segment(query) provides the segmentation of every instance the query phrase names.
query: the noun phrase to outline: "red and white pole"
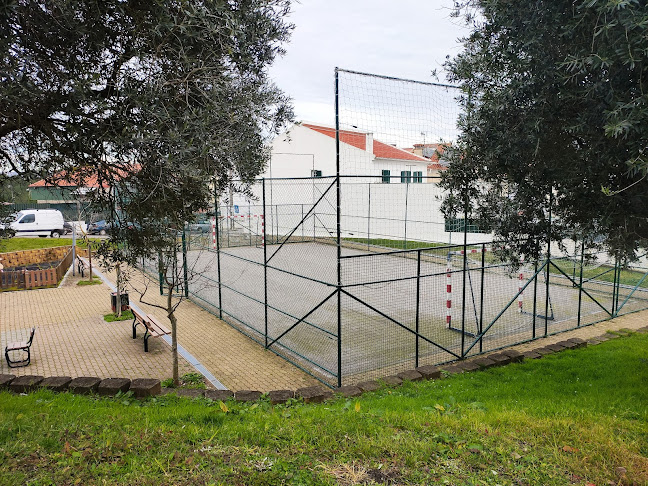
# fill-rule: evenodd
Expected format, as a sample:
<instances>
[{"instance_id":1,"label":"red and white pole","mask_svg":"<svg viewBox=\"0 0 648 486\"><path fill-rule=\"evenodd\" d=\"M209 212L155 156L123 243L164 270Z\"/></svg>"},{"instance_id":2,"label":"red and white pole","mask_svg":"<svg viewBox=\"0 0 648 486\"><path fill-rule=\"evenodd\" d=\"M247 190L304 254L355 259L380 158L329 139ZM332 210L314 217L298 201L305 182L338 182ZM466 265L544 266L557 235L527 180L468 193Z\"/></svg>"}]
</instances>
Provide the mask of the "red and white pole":
<instances>
[{"instance_id":1,"label":"red and white pole","mask_svg":"<svg viewBox=\"0 0 648 486\"><path fill-rule=\"evenodd\" d=\"M452 298L452 272L449 261L446 270L447 279L446 292L447 297L446 302L446 319L447 327L450 328L451 326L451 320Z\"/></svg>"},{"instance_id":2,"label":"red and white pole","mask_svg":"<svg viewBox=\"0 0 648 486\"><path fill-rule=\"evenodd\" d=\"M523 294L524 278L524 274L521 269L519 274L518 301L518 310L521 314L523 311Z\"/></svg>"},{"instance_id":3,"label":"red and white pole","mask_svg":"<svg viewBox=\"0 0 648 486\"><path fill-rule=\"evenodd\" d=\"M262 245L266 244L265 243L265 230L264 215L262 214L260 215L261 221L261 229Z\"/></svg>"},{"instance_id":4,"label":"red and white pole","mask_svg":"<svg viewBox=\"0 0 648 486\"><path fill-rule=\"evenodd\" d=\"M211 219L212 227L212 247L213 249L217 249L216 232L216 217L214 217Z\"/></svg>"}]
</instances>

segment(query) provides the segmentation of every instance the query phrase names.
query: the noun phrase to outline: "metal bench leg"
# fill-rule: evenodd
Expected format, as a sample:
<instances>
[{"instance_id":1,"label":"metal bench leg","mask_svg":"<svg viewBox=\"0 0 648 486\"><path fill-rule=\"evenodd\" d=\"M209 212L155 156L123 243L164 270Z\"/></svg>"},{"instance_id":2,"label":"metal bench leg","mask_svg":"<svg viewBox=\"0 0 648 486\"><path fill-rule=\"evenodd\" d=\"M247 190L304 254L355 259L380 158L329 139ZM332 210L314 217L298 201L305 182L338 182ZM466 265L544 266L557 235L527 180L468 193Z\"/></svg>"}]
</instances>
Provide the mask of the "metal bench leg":
<instances>
[{"instance_id":1,"label":"metal bench leg","mask_svg":"<svg viewBox=\"0 0 648 486\"><path fill-rule=\"evenodd\" d=\"M150 336L148 329L147 327L144 337L144 351L147 352L148 352L148 339Z\"/></svg>"},{"instance_id":2,"label":"metal bench leg","mask_svg":"<svg viewBox=\"0 0 648 486\"><path fill-rule=\"evenodd\" d=\"M136 317L133 321L132 326L132 335L133 339L136 339L136 328L139 323L138 324Z\"/></svg>"},{"instance_id":3,"label":"metal bench leg","mask_svg":"<svg viewBox=\"0 0 648 486\"><path fill-rule=\"evenodd\" d=\"M5 349L5 357L9 368L13 368L24 367L29 366L31 357L30 354L30 347L27 348L22 348L18 350L11 350L14 351L21 351L27 353L27 358L22 360L14 361L10 359L9 354L9 350Z\"/></svg>"}]
</instances>

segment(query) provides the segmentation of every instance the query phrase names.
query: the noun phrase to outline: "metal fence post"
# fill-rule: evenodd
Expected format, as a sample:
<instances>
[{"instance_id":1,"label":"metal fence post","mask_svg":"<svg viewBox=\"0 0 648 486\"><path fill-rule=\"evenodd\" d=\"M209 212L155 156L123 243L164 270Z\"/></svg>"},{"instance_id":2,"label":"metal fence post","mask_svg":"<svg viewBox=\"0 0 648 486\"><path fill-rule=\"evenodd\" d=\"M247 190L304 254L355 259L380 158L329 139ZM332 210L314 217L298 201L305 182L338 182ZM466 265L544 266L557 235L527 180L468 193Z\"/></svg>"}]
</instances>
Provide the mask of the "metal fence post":
<instances>
[{"instance_id":1,"label":"metal fence post","mask_svg":"<svg viewBox=\"0 0 648 486\"><path fill-rule=\"evenodd\" d=\"M222 311L222 288L221 261L220 256L221 252L220 247L220 229L219 216L218 193L216 187L216 181L214 184L215 190L214 194L215 202L215 220L216 242L217 261L218 281L218 301L219 317L221 320L223 316Z\"/></svg>"},{"instance_id":2,"label":"metal fence post","mask_svg":"<svg viewBox=\"0 0 648 486\"><path fill-rule=\"evenodd\" d=\"M585 247L585 243L583 239L581 247L581 257L579 277L579 287L578 308L577 327L580 327L581 323L581 318L582 298L583 276L584 257Z\"/></svg>"},{"instance_id":3,"label":"metal fence post","mask_svg":"<svg viewBox=\"0 0 648 486\"><path fill-rule=\"evenodd\" d=\"M463 279L462 286L462 310L461 333L461 357L464 358L465 356L464 352L465 346L465 323L466 301L466 285L467 263L467 219L468 217L467 204L465 204L464 209L464 230L463 253L463 270L462 275Z\"/></svg>"},{"instance_id":4,"label":"metal fence post","mask_svg":"<svg viewBox=\"0 0 648 486\"><path fill-rule=\"evenodd\" d=\"M550 282L551 249L550 247L551 243L552 214L553 192L551 186L549 197L548 222L547 245L546 275L545 290L545 302L544 325L544 336L548 335L549 300Z\"/></svg>"},{"instance_id":5,"label":"metal fence post","mask_svg":"<svg viewBox=\"0 0 648 486\"><path fill-rule=\"evenodd\" d=\"M485 261L486 247L484 243L482 244L481 267L481 273L480 296L480 306L479 329L479 349L480 353L483 352L483 338L482 334L483 330L483 322L484 300L484 295L485 273Z\"/></svg>"},{"instance_id":6,"label":"metal fence post","mask_svg":"<svg viewBox=\"0 0 648 486\"><path fill-rule=\"evenodd\" d=\"M263 231L263 247L264 269L264 325L265 347L267 350L268 346L268 292L267 269L267 244L266 225L262 225ZM264 222L265 221L266 209L266 179L262 177L262 189L263 211Z\"/></svg>"},{"instance_id":7,"label":"metal fence post","mask_svg":"<svg viewBox=\"0 0 648 486\"><path fill-rule=\"evenodd\" d=\"M417 252L417 269L416 292L416 317L415 326L416 336L415 363L415 367L419 367L419 357L420 353L419 349L420 341L419 331L420 317L420 285L421 263L421 251L420 248Z\"/></svg>"},{"instance_id":8,"label":"metal fence post","mask_svg":"<svg viewBox=\"0 0 648 486\"><path fill-rule=\"evenodd\" d=\"M340 175L340 146L339 123L339 74L336 66L335 73L335 127L336 131L335 135L336 155L336 229L337 255L337 343L338 365L337 369L338 387L342 386L342 345L341 341L342 319L341 306L342 308L341 289L342 285L341 264L341 198Z\"/></svg>"},{"instance_id":9,"label":"metal fence post","mask_svg":"<svg viewBox=\"0 0 648 486\"><path fill-rule=\"evenodd\" d=\"M163 258L161 249L158 253L158 266L159 288L161 297L164 293L163 278Z\"/></svg>"},{"instance_id":10,"label":"metal fence post","mask_svg":"<svg viewBox=\"0 0 648 486\"><path fill-rule=\"evenodd\" d=\"M185 298L189 298L188 277L187 256L186 233L185 229L185 225L183 225L182 236L182 246L183 268L184 292Z\"/></svg>"}]
</instances>

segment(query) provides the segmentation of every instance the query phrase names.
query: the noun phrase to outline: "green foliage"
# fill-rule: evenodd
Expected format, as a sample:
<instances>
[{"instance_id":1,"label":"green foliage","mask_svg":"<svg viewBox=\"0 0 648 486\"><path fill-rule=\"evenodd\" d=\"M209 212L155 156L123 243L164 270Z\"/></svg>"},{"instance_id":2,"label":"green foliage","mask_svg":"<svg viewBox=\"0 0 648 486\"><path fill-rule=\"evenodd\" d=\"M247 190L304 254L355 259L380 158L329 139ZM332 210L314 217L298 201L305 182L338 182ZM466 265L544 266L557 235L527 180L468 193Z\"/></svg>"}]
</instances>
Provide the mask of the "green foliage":
<instances>
[{"instance_id":1,"label":"green foliage","mask_svg":"<svg viewBox=\"0 0 648 486\"><path fill-rule=\"evenodd\" d=\"M592 348L567 351L538 360L427 382L408 383L398 388L387 388L350 400L342 399L314 406L295 400L284 406L272 406L267 400L249 404L232 401L187 400L167 395L141 402L128 394L109 399L39 391L23 397L0 391L0 483L79 484L355 484L477 484L528 485L645 484L648 480L646 434L648 393L644 385L648 377L647 335L612 340ZM617 474L619 466L627 469L622 479Z\"/></svg>"},{"instance_id":2,"label":"green foliage","mask_svg":"<svg viewBox=\"0 0 648 486\"><path fill-rule=\"evenodd\" d=\"M248 182L261 171L268 157L265 140L293 118L289 99L268 80L267 67L280 55L293 27L285 19L290 7L290 0L257 0L162 2L125 2L118 0L74 0L52 4L43 0L24 2L13 0L0 6L0 53L3 65L0 102L0 173L16 172L23 178L34 176L75 185L96 179L101 188L87 193L84 199L116 223L111 234L116 241L128 243L128 248L101 247L110 263L133 260L142 254L170 248L176 231L198 211L207 209L213 201L214 186L227 187L231 175Z\"/></svg>"},{"instance_id":3,"label":"green foliage","mask_svg":"<svg viewBox=\"0 0 648 486\"><path fill-rule=\"evenodd\" d=\"M478 13L470 18L475 30L464 42L465 50L447 64L452 80L462 84L464 113L459 123L463 133L452 149L453 164L444 175L442 185L453 192L445 205L447 216L461 215L466 211L491 224L497 235L509 242L514 250L531 255L538 253L549 235L556 241L571 236L603 244L621 256L631 258L648 237L648 161L645 150L648 143L648 61L645 40L648 33L648 5L640 0L616 1L601 0L579 1L502 2L497 0L467 0L460 3L464 12Z\"/></svg>"}]
</instances>

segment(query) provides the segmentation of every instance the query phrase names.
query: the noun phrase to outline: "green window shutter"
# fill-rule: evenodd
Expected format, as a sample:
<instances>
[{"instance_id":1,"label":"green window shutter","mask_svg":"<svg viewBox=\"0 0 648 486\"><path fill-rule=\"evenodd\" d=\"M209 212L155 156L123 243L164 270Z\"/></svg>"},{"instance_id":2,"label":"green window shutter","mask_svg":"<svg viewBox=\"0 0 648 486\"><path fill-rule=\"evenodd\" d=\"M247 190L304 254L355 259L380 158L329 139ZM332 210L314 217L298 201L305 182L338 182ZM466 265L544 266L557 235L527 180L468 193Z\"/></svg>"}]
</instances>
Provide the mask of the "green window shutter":
<instances>
[{"instance_id":1,"label":"green window shutter","mask_svg":"<svg viewBox=\"0 0 648 486\"><path fill-rule=\"evenodd\" d=\"M391 178L390 175L390 170L382 170L382 183L390 183Z\"/></svg>"},{"instance_id":2,"label":"green window shutter","mask_svg":"<svg viewBox=\"0 0 648 486\"><path fill-rule=\"evenodd\" d=\"M401 171L401 183L407 183L411 182L411 171Z\"/></svg>"}]
</instances>

